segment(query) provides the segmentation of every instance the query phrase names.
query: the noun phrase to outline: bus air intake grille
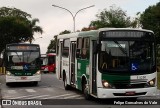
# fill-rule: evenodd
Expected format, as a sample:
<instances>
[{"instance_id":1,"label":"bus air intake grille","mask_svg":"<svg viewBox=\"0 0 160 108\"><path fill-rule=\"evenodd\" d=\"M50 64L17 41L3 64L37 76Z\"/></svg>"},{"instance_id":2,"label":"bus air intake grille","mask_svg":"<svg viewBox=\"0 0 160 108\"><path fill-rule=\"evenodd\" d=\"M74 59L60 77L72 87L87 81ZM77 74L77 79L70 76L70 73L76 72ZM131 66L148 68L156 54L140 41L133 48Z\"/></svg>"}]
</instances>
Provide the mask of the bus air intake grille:
<instances>
[{"instance_id":1,"label":"bus air intake grille","mask_svg":"<svg viewBox=\"0 0 160 108\"><path fill-rule=\"evenodd\" d=\"M140 83L138 84L114 84L114 87L117 89L127 89L140 88L144 88L145 87L145 83Z\"/></svg>"},{"instance_id":2,"label":"bus air intake grille","mask_svg":"<svg viewBox=\"0 0 160 108\"><path fill-rule=\"evenodd\" d=\"M113 93L114 96L130 96L125 94L127 93ZM136 96L145 95L146 93L147 92L142 92L140 93L135 93L134 96ZM131 96L133 96L132 94Z\"/></svg>"}]
</instances>

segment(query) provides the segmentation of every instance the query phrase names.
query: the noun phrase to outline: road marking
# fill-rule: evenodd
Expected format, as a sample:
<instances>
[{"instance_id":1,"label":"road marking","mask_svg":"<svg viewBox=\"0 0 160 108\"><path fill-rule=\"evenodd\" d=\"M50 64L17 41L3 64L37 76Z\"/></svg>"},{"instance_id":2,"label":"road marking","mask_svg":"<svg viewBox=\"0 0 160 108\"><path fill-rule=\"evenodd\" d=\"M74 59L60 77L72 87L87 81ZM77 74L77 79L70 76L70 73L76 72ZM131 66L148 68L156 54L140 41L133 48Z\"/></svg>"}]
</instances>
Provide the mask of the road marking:
<instances>
[{"instance_id":1,"label":"road marking","mask_svg":"<svg viewBox=\"0 0 160 108\"><path fill-rule=\"evenodd\" d=\"M46 98L42 98L45 99L53 99L66 96L70 95L74 95L72 94L64 94L62 95L54 96Z\"/></svg>"},{"instance_id":2,"label":"road marking","mask_svg":"<svg viewBox=\"0 0 160 108\"><path fill-rule=\"evenodd\" d=\"M30 97L28 98L28 97L24 99L36 99L36 98L39 99L41 97L46 97L50 95L40 95L38 96Z\"/></svg>"},{"instance_id":3,"label":"road marking","mask_svg":"<svg viewBox=\"0 0 160 108\"><path fill-rule=\"evenodd\" d=\"M10 94L15 94L17 92L14 90L8 90L6 91Z\"/></svg>"},{"instance_id":4,"label":"road marking","mask_svg":"<svg viewBox=\"0 0 160 108\"><path fill-rule=\"evenodd\" d=\"M74 98L75 99L85 99L83 98L85 97L82 96Z\"/></svg>"},{"instance_id":5,"label":"road marking","mask_svg":"<svg viewBox=\"0 0 160 108\"><path fill-rule=\"evenodd\" d=\"M32 92L30 93L37 92L33 89L24 89L28 92Z\"/></svg>"},{"instance_id":6,"label":"road marking","mask_svg":"<svg viewBox=\"0 0 160 108\"><path fill-rule=\"evenodd\" d=\"M65 97L62 99L71 99L75 97L80 97L82 95L74 95L72 96Z\"/></svg>"},{"instance_id":7,"label":"road marking","mask_svg":"<svg viewBox=\"0 0 160 108\"><path fill-rule=\"evenodd\" d=\"M36 96L35 95L28 95L27 96L25 95L25 96L20 96L18 97L16 96L16 97L9 97L9 96L7 96L3 98L8 98L8 99L22 99L26 97ZM37 95L36 95L37 96Z\"/></svg>"}]
</instances>

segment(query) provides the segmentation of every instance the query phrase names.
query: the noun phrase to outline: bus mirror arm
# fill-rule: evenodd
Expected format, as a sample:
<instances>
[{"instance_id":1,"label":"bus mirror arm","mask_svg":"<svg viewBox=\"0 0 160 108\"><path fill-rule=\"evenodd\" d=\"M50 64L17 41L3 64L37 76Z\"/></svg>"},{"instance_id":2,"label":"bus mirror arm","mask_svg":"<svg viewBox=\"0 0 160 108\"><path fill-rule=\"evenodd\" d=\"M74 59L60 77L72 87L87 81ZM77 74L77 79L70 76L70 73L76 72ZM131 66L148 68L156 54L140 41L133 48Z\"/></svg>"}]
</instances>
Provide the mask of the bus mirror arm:
<instances>
[{"instance_id":1,"label":"bus mirror arm","mask_svg":"<svg viewBox=\"0 0 160 108\"><path fill-rule=\"evenodd\" d=\"M100 44L96 44L93 49L93 53L96 54L98 53L100 46L99 48Z\"/></svg>"},{"instance_id":2,"label":"bus mirror arm","mask_svg":"<svg viewBox=\"0 0 160 108\"><path fill-rule=\"evenodd\" d=\"M39 58L36 59L36 63L39 67L40 66L43 64L43 61Z\"/></svg>"}]
</instances>

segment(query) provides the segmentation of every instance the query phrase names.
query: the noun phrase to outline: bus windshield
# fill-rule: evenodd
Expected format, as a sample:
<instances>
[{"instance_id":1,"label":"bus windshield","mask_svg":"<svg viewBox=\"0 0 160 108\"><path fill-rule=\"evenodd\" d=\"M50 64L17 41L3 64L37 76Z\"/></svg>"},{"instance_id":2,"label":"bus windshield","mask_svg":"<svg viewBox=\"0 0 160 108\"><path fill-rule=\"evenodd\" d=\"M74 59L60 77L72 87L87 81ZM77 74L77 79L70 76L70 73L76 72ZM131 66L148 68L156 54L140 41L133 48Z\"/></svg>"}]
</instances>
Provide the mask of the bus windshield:
<instances>
[{"instance_id":1,"label":"bus windshield","mask_svg":"<svg viewBox=\"0 0 160 108\"><path fill-rule=\"evenodd\" d=\"M14 51L11 51L7 52L7 62L6 60L7 64L7 68L13 69L11 68L17 66L22 66L26 64L31 65L29 66L36 67L38 65L37 60L37 59L39 56L39 52L38 51L34 51L33 53L33 51L23 52L17 51L19 52Z\"/></svg>"},{"instance_id":2,"label":"bus windshield","mask_svg":"<svg viewBox=\"0 0 160 108\"><path fill-rule=\"evenodd\" d=\"M145 41L141 42L143 41L121 41L116 40L112 41L101 41L101 49L99 52L99 68L100 72L106 72L117 73L117 72L133 74L151 73L155 67L155 57L154 48L154 44L153 42Z\"/></svg>"},{"instance_id":3,"label":"bus windshield","mask_svg":"<svg viewBox=\"0 0 160 108\"><path fill-rule=\"evenodd\" d=\"M54 64L55 62L55 56L49 56L48 58L48 62L49 66L50 64Z\"/></svg>"}]
</instances>

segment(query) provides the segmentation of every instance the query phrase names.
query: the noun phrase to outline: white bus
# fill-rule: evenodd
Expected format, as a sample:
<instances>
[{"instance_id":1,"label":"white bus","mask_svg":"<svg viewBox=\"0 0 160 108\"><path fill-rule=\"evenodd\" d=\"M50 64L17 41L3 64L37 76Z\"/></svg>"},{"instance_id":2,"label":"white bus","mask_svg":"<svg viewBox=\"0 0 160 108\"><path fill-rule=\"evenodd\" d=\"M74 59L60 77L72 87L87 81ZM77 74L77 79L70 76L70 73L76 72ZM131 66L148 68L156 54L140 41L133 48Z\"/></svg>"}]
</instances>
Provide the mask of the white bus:
<instances>
[{"instance_id":1,"label":"white bus","mask_svg":"<svg viewBox=\"0 0 160 108\"><path fill-rule=\"evenodd\" d=\"M10 44L7 44L6 47L4 55L4 59L6 71L6 85L8 85L13 82L33 82L34 85L37 85L40 80L41 82L41 75L40 68L41 64L40 55L40 48L38 44L34 44L20 43L14 43Z\"/></svg>"},{"instance_id":2,"label":"white bus","mask_svg":"<svg viewBox=\"0 0 160 108\"><path fill-rule=\"evenodd\" d=\"M64 86L66 90L70 87L73 87L80 90L84 93L85 98L88 99L92 96L96 98L122 98L126 97L135 98L143 96L151 96L156 95L157 86L156 57L155 39L153 31L141 29L123 28L102 28L98 30L72 33L70 34L59 35L57 38L56 66L57 78L64 80Z\"/></svg>"}]
</instances>

